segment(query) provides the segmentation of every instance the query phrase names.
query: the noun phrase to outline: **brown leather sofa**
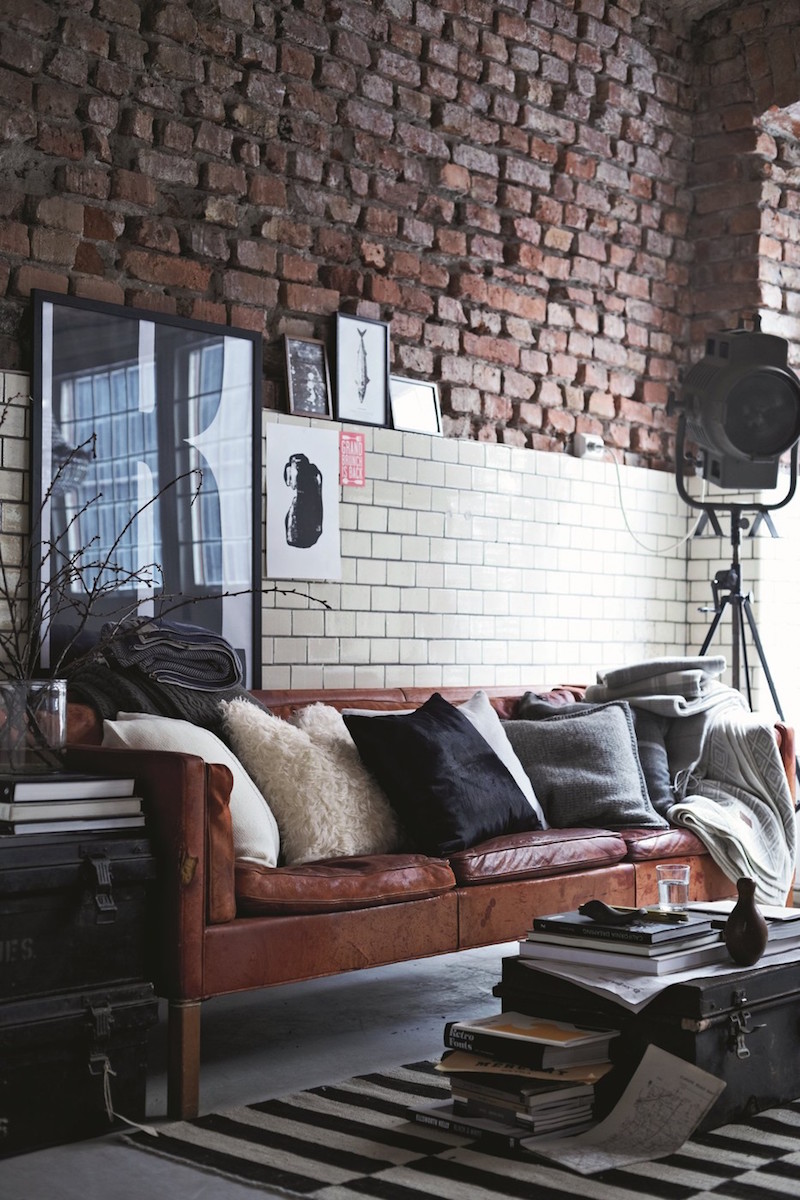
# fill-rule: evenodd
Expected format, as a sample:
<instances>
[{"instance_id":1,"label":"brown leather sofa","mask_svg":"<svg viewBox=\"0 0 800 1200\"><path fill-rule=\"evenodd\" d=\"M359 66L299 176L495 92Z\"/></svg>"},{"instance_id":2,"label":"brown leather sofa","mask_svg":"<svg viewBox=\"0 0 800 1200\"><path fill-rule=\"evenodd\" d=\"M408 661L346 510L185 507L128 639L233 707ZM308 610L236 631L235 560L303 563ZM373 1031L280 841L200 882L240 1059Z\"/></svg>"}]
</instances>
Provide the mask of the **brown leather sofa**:
<instances>
[{"instance_id":1,"label":"brown leather sofa","mask_svg":"<svg viewBox=\"0 0 800 1200\"><path fill-rule=\"evenodd\" d=\"M102 723L88 705L69 704L69 769L135 775L146 804L148 828L159 864L158 911L154 927L154 984L169 1006L168 1107L172 1117L196 1116L199 1105L201 1003L216 996L523 938L534 915L571 909L593 896L625 907L652 904L656 899L656 865L676 856L691 864L692 899L734 896L735 890L695 835L682 829L551 829L500 837L458 853L447 861L404 853L274 867L274 907L267 915L246 915L246 871L240 878L238 897L228 802L232 777L228 768L185 753L102 748ZM260 691L254 694L279 717L318 700L339 707L392 709L416 707L430 697L430 690L397 688L392 690ZM509 718L524 688L485 688L500 715ZM790 727L776 727L783 762L794 792L794 737ZM440 695L455 703L468 699L476 689L439 688Z\"/></svg>"}]
</instances>

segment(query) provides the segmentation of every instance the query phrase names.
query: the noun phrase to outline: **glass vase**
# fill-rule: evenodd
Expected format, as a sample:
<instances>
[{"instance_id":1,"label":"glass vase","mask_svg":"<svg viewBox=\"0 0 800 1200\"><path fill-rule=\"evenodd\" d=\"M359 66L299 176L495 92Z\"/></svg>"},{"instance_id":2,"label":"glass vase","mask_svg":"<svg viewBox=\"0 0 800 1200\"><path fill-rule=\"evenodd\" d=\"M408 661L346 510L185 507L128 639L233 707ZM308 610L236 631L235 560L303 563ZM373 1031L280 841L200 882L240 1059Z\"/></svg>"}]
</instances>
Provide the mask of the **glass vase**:
<instances>
[{"instance_id":1,"label":"glass vase","mask_svg":"<svg viewBox=\"0 0 800 1200\"><path fill-rule=\"evenodd\" d=\"M0 681L0 774L26 774L59 771L63 768L63 754L66 738L67 696L66 681L62 679Z\"/></svg>"}]
</instances>

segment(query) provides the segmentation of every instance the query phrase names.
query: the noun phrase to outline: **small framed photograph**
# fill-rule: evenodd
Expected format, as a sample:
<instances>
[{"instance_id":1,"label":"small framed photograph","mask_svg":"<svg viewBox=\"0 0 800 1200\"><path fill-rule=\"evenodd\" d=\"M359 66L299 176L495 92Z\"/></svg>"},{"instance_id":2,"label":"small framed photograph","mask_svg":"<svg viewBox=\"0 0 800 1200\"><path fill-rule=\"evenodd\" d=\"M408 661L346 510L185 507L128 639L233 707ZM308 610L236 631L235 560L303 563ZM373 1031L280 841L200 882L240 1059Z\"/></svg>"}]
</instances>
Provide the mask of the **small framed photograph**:
<instances>
[{"instance_id":1,"label":"small framed photograph","mask_svg":"<svg viewBox=\"0 0 800 1200\"><path fill-rule=\"evenodd\" d=\"M336 416L338 420L381 426L389 425L389 326L386 322L338 313L336 321Z\"/></svg>"},{"instance_id":2,"label":"small framed photograph","mask_svg":"<svg viewBox=\"0 0 800 1200\"><path fill-rule=\"evenodd\" d=\"M441 435L442 431L438 389L436 383L394 376L390 376L390 391L392 424L395 429L405 431Z\"/></svg>"},{"instance_id":3,"label":"small framed photograph","mask_svg":"<svg viewBox=\"0 0 800 1200\"><path fill-rule=\"evenodd\" d=\"M327 350L324 342L314 339L284 335L288 410L292 414L332 419L330 384Z\"/></svg>"}]
</instances>

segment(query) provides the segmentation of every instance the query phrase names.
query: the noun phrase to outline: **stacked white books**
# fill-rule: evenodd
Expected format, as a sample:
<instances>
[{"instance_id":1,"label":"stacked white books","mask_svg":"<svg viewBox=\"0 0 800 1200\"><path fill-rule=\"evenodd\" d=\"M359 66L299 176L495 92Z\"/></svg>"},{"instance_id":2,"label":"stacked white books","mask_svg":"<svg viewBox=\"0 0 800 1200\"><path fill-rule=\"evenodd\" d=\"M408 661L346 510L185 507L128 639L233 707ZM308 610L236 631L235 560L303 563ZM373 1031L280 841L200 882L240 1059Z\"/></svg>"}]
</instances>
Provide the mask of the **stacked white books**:
<instances>
[{"instance_id":1,"label":"stacked white books","mask_svg":"<svg viewBox=\"0 0 800 1200\"><path fill-rule=\"evenodd\" d=\"M17 835L45 833L107 831L141 828L145 823L141 798L134 794L135 782L134 778L119 778L65 772L53 774L7 775L0 777L0 835Z\"/></svg>"}]
</instances>

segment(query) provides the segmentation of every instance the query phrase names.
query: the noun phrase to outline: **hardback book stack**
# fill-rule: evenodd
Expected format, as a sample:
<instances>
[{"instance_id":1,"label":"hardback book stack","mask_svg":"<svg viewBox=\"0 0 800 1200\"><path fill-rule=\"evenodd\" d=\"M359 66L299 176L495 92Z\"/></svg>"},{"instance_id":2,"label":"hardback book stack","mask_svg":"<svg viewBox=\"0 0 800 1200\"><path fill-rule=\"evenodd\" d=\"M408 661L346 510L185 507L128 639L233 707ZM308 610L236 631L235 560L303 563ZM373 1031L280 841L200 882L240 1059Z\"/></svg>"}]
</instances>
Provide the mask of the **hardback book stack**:
<instances>
[{"instance_id":1,"label":"hardback book stack","mask_svg":"<svg viewBox=\"0 0 800 1200\"><path fill-rule=\"evenodd\" d=\"M524 1015L516 1012L505 1012L491 1017L447 1022L443 1038L448 1049L436 1068L449 1077L452 1101L414 1110L416 1121L463 1136L491 1139L506 1148L524 1148L532 1139L573 1134L590 1127L594 1120L595 1084L612 1068L608 1051L616 1030L582 1028L569 1023Z\"/></svg>"},{"instance_id":2,"label":"hardback book stack","mask_svg":"<svg viewBox=\"0 0 800 1200\"><path fill-rule=\"evenodd\" d=\"M663 975L725 961L728 957L721 931L707 912L670 913L654 910L627 924L605 924L575 911L534 918L532 928L518 946L521 957L566 965L595 966L601 969L650 975Z\"/></svg>"},{"instance_id":3,"label":"hardback book stack","mask_svg":"<svg viewBox=\"0 0 800 1200\"><path fill-rule=\"evenodd\" d=\"M0 777L0 835L12 835L124 830L143 827L145 823L141 798L134 794L135 782L134 778L116 778L63 772L47 775L9 775Z\"/></svg>"}]
</instances>

